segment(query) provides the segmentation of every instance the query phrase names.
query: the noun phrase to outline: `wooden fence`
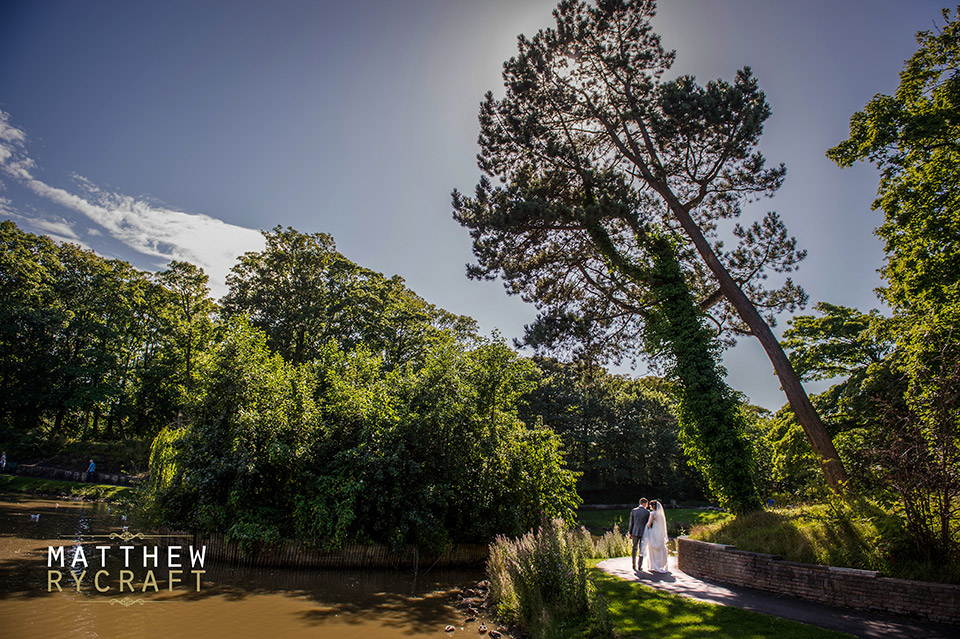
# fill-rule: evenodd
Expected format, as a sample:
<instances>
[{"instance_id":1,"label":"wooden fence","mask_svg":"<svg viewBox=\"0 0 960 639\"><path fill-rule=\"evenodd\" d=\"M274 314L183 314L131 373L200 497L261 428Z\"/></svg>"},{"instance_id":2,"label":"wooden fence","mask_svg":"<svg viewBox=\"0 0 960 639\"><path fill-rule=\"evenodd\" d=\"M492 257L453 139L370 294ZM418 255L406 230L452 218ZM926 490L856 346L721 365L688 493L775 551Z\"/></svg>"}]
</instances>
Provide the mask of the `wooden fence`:
<instances>
[{"instance_id":1,"label":"wooden fence","mask_svg":"<svg viewBox=\"0 0 960 639\"><path fill-rule=\"evenodd\" d=\"M236 542L228 541L223 533L197 534L183 533L180 542L171 537L164 537L166 545L193 545L196 550L205 545L208 559L240 566L257 567L326 568L403 568L426 569L433 567L463 567L484 565L488 552L487 546L478 544L454 544L438 556L409 545L400 553L393 552L388 546L380 544L345 544L337 550L324 551L299 542L284 541L273 544L262 544L244 552Z\"/></svg>"}]
</instances>

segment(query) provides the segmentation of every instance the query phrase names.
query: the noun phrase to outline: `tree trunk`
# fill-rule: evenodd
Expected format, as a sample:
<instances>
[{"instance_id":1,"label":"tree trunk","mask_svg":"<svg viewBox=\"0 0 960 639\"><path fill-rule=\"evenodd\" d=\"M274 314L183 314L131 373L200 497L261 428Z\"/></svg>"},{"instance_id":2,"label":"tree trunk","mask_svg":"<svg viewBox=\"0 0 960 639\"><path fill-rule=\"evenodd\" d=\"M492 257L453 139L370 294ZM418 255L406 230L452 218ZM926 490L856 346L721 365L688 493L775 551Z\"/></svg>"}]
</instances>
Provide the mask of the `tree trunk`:
<instances>
[{"instance_id":1,"label":"tree trunk","mask_svg":"<svg viewBox=\"0 0 960 639\"><path fill-rule=\"evenodd\" d=\"M814 451L819 455L822 469L831 488L838 492L843 492L848 476L831 439L811 402L790 362L770 328L751 301L721 263L686 207L674 197L667 197L671 209L698 252L719 282L721 292L729 300L740 316L760 342L768 356L780 381L783 390Z\"/></svg>"}]
</instances>

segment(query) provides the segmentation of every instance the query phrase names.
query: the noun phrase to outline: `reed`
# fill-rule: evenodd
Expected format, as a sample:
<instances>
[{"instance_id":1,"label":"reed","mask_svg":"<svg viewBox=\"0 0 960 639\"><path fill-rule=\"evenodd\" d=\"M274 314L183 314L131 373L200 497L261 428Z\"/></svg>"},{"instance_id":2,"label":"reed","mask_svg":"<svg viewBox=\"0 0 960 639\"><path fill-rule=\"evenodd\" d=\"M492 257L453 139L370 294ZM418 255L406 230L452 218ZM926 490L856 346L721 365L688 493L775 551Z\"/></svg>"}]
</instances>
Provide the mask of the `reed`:
<instances>
[{"instance_id":1,"label":"reed","mask_svg":"<svg viewBox=\"0 0 960 639\"><path fill-rule=\"evenodd\" d=\"M516 539L500 536L491 544L487 568L491 599L495 606L496 614L503 622L517 625L536 639L569 636L589 636L612 637L612 626L605 608L597 598L594 586L588 576L587 561L602 551L584 528L569 530L561 520L556 519ZM604 547L617 547L609 539Z\"/></svg>"}]
</instances>

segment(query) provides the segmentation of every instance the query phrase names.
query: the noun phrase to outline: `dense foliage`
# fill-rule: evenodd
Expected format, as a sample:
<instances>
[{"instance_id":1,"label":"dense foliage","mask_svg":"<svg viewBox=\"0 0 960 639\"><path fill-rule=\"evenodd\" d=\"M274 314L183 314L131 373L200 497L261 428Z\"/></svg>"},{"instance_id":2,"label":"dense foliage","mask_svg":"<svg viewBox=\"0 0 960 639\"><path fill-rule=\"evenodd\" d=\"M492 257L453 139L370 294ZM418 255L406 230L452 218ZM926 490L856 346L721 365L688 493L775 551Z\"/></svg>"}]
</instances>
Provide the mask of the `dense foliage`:
<instances>
[{"instance_id":1,"label":"dense foliage","mask_svg":"<svg viewBox=\"0 0 960 639\"><path fill-rule=\"evenodd\" d=\"M918 51L905 63L895 95L878 95L850 120L850 137L827 152L841 167L868 160L880 169L881 177L874 208L882 210L885 219L875 232L885 243L887 262L882 272L887 284L879 291L894 313L885 330L894 348L884 363L887 373L879 379L886 392L864 397L875 401L874 437L867 438L865 458L890 496L902 507L918 551L931 562L960 558L960 213L960 35L960 12L943 11L943 28L918 33Z\"/></svg>"},{"instance_id":2,"label":"dense foliage","mask_svg":"<svg viewBox=\"0 0 960 639\"><path fill-rule=\"evenodd\" d=\"M475 334L476 324L471 318L451 314L428 303L406 287L399 275L389 278L353 263L337 251L332 237L324 233L306 234L278 227L264 234L266 241L265 250L243 254L226 279L230 289L223 302L225 316L245 315L268 335L268 345L291 363L299 364L316 358L329 340L334 340L347 350L362 344L368 349L381 354L387 367L402 364L416 356L425 344L449 330L463 340Z\"/></svg>"},{"instance_id":3,"label":"dense foliage","mask_svg":"<svg viewBox=\"0 0 960 639\"><path fill-rule=\"evenodd\" d=\"M545 515L570 517L576 475L585 472L584 493L632 500L643 491L682 499L702 497L702 483L679 449L674 386L661 380L614 377L595 366L587 376L579 364L522 359L499 342L485 343L476 336L473 321L433 307L395 279L359 267L336 252L331 238L278 228L266 233L265 250L244 255L233 272L223 309L210 299L204 272L181 261L152 276L125 263L24 232L8 221L2 227L6 250L3 254L3 442L19 458L30 453L30 442L43 455L61 438L82 452L156 436L150 458L151 513L168 524L229 531L232 537L250 542L292 537L332 546L352 538L440 547L452 539L490 539L494 533L520 533Z\"/></svg>"},{"instance_id":4,"label":"dense foliage","mask_svg":"<svg viewBox=\"0 0 960 639\"><path fill-rule=\"evenodd\" d=\"M537 386L525 394L519 415L527 423L533 423L538 419L561 437L568 466L581 474L577 492L589 503L633 503L642 495L679 500L704 498L704 487L701 476L689 464L680 446L674 384L652 377L638 379L612 375L599 367L589 367L577 362L563 363L553 359L538 357L533 360L542 372Z\"/></svg>"},{"instance_id":5,"label":"dense foliage","mask_svg":"<svg viewBox=\"0 0 960 639\"><path fill-rule=\"evenodd\" d=\"M755 467L753 448L747 436L747 424L739 397L726 385L718 359L718 344L715 336L706 326L689 288L682 277L670 243L662 239L652 239L656 267L652 271L658 282L655 292L658 301L648 328L648 347L653 353L667 353L671 376L677 380L679 389L678 418L680 425L680 440L691 464L703 474L711 493L722 506L740 514L760 509L760 500L754 475Z\"/></svg>"},{"instance_id":6,"label":"dense foliage","mask_svg":"<svg viewBox=\"0 0 960 639\"><path fill-rule=\"evenodd\" d=\"M408 542L437 550L452 541L487 541L497 533L520 534L545 517L569 517L577 504L574 474L564 468L558 438L544 426L527 427L516 417L517 398L530 387L536 369L500 342L485 343L466 351L452 339L432 345L421 355L424 364L385 369L381 358L361 347L347 352L330 342L309 364L293 365L268 349L264 334L240 319L227 325L223 338L202 364L209 385L192 411L193 423L181 430L167 430L154 444L153 463L155 511L166 521L186 528L227 531L233 538L249 542L296 538L333 548L345 541L373 540L399 546Z\"/></svg>"},{"instance_id":7,"label":"dense foliage","mask_svg":"<svg viewBox=\"0 0 960 639\"><path fill-rule=\"evenodd\" d=\"M28 455L31 441L68 437L113 439L154 434L175 417L192 382L191 362L211 339L213 304L208 295L206 276L195 266L174 261L168 270L151 276L120 260L108 260L72 244L57 244L48 238L21 231L12 221L0 222L0 386L4 390L0 395L0 438L18 443L12 448Z\"/></svg>"},{"instance_id":8,"label":"dense foliage","mask_svg":"<svg viewBox=\"0 0 960 639\"><path fill-rule=\"evenodd\" d=\"M837 384L813 398L828 422L851 474L851 480L860 494L871 495L887 510L904 514L906 537L896 538L896 550L904 557L939 562L955 559L960 548L960 454L956 419L960 406L960 361L957 343L932 343L926 346L933 359L930 369L911 365L917 359L896 342L903 325L899 319L828 304L820 304L821 317L798 316L784 337L795 348L799 365L811 377L841 377ZM822 485L814 471L816 459L801 437L791 411L787 406L762 424L772 452L769 481L773 492L811 497L818 496Z\"/></svg>"},{"instance_id":9,"label":"dense foliage","mask_svg":"<svg viewBox=\"0 0 960 639\"><path fill-rule=\"evenodd\" d=\"M559 437L542 425L522 423L517 414L518 399L534 387L538 369L500 342L485 342L474 335L472 319L454 316L423 301L401 282L357 266L335 251L331 237L278 228L266 233L266 249L244 255L228 280L231 288L224 301L226 318L214 345L199 359L187 424L166 429L155 441L151 461L153 514L167 523L192 529L223 530L246 545L290 537L333 548L347 541L379 541L396 548L410 543L437 550L454 541L489 541L497 533L520 534L545 516L571 518L576 503L575 474L565 468Z\"/></svg>"}]
</instances>

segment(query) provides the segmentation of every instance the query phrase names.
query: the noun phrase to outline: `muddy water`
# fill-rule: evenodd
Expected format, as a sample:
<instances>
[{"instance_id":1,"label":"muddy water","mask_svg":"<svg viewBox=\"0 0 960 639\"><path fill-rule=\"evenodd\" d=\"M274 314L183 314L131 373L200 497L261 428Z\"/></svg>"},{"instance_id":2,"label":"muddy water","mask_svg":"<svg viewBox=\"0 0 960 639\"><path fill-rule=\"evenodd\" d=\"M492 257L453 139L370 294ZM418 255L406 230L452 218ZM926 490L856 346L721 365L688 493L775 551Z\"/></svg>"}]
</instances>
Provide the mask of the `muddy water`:
<instances>
[{"instance_id":1,"label":"muddy water","mask_svg":"<svg viewBox=\"0 0 960 639\"><path fill-rule=\"evenodd\" d=\"M125 522L104 504L42 499L12 494L0 494L0 634L5 637L54 639L60 637L138 639L181 637L284 638L321 637L325 639L441 637L447 624L456 626L455 636L479 636L476 622L466 622L463 613L454 607L453 590L482 578L479 570L453 570L420 572L380 570L334 571L278 569L243 570L205 560L199 593L187 559L183 582L169 590L166 555L160 554L160 569L155 571L159 589L140 592L147 577L140 554L146 542L105 541L91 536L121 532ZM53 568L62 573L62 592L48 590L48 546L64 546L65 568L55 559ZM77 542L82 542L89 566L78 593L70 565ZM132 568L135 592L119 592L118 573L125 567ZM119 545L134 545L130 564L125 566ZM94 589L93 574L105 568L100 587L110 589L102 593ZM104 567L96 545L111 544Z\"/></svg>"}]
</instances>

